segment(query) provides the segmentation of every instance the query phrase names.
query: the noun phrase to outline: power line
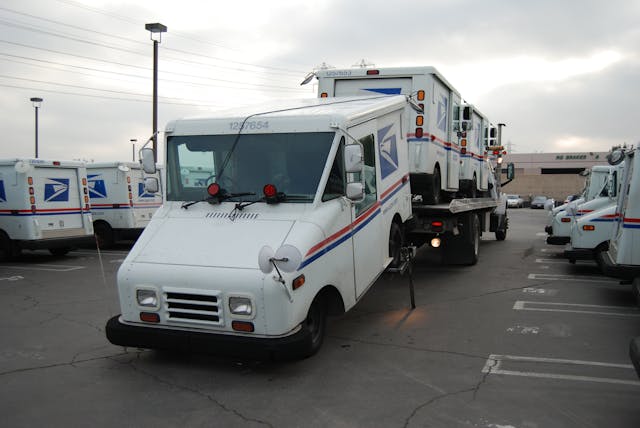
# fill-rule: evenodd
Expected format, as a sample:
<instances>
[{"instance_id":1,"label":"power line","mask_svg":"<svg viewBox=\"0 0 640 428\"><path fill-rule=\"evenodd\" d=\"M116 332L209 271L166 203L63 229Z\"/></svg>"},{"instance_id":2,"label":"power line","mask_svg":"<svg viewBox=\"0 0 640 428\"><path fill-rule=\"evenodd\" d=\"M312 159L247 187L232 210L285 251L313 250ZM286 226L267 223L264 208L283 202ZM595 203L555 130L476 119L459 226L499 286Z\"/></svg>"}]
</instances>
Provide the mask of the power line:
<instances>
[{"instance_id":1,"label":"power line","mask_svg":"<svg viewBox=\"0 0 640 428\"><path fill-rule=\"evenodd\" d=\"M0 40L0 43L2 43L34 49L59 54L100 62L126 67L128 67L140 70L150 71L151 68L139 66L113 61L90 57L82 55L72 54L56 50L29 45L21 43L4 40ZM161 73L201 79L234 84L242 84L242 82L233 81L233 80L220 79L195 75L168 71L161 71ZM247 85L264 88L281 89L292 91L294 90L293 88L274 85L269 85L253 83L246 83Z\"/></svg>"},{"instance_id":2,"label":"power line","mask_svg":"<svg viewBox=\"0 0 640 428\"><path fill-rule=\"evenodd\" d=\"M46 60L24 56L8 54L0 52L0 56L3 56L54 65L91 71L106 74L112 74L120 76L132 77L138 79L148 79L148 77L135 74L112 71L103 70L95 68L75 65ZM217 84L195 82L173 79L161 78L160 81L170 83L177 83L185 85L201 87L221 88L256 91L256 88L241 86L225 86ZM0 60L9 61L34 67L57 70L69 73L73 73L93 77L102 77L93 74L70 70L63 70L58 68L35 64L30 63L7 58L0 58ZM299 93L304 93L305 91L298 89L292 89L279 88L275 89L259 89L261 90L277 92L285 91ZM112 77L107 77L111 79L118 80Z\"/></svg>"},{"instance_id":3,"label":"power line","mask_svg":"<svg viewBox=\"0 0 640 428\"><path fill-rule=\"evenodd\" d=\"M86 94L47 89L4 84L0 83L0 87L5 87L17 89L22 89L32 91L38 91L43 92L86 97L104 99L122 101L124 101L151 103L151 100L146 100L129 98L115 97L110 97L102 95L90 94ZM160 104L175 105L205 107L222 107L218 104L195 104L164 101Z\"/></svg>"},{"instance_id":4,"label":"power line","mask_svg":"<svg viewBox=\"0 0 640 428\"><path fill-rule=\"evenodd\" d=\"M62 3L87 10L126 22L133 24L142 26L146 23L139 20L135 20L125 16L106 11L105 10L85 5L73 0L56 0ZM178 31L172 30L171 34L180 37L216 47L238 52L243 52L243 51L218 44L205 40L199 39ZM223 59L223 61L231 62L244 65L248 65L256 67L267 68L278 70L292 71L296 73L305 73L305 71L291 70L268 66L245 63ZM201 56L203 55L190 53L188 54ZM181 50L175 50L179 52ZM188 52L182 51L184 53Z\"/></svg>"}]
</instances>

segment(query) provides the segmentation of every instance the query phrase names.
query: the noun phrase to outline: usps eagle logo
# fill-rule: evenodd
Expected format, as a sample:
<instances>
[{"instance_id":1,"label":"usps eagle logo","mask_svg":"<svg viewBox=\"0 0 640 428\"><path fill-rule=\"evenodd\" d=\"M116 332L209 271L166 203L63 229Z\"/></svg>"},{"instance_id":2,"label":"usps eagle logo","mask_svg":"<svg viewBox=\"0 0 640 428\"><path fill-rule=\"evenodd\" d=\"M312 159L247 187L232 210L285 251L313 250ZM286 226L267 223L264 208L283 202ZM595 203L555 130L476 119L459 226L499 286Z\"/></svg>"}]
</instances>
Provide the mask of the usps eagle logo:
<instances>
[{"instance_id":1,"label":"usps eagle logo","mask_svg":"<svg viewBox=\"0 0 640 428\"><path fill-rule=\"evenodd\" d=\"M105 182L103 178L101 178L101 174L94 174L92 175L88 175L87 178L89 191L89 195L91 199L95 199L106 198L107 194Z\"/></svg>"},{"instance_id":2,"label":"usps eagle logo","mask_svg":"<svg viewBox=\"0 0 640 428\"><path fill-rule=\"evenodd\" d=\"M63 178L47 178L44 187L44 196L45 202L67 202L69 199L69 179Z\"/></svg>"},{"instance_id":3,"label":"usps eagle logo","mask_svg":"<svg viewBox=\"0 0 640 428\"><path fill-rule=\"evenodd\" d=\"M448 105L448 98L442 94L438 102L437 111L437 127L444 132L447 132L447 127Z\"/></svg>"},{"instance_id":4,"label":"usps eagle logo","mask_svg":"<svg viewBox=\"0 0 640 428\"><path fill-rule=\"evenodd\" d=\"M4 184L3 180L0 180L0 202L6 202L6 195L5 191Z\"/></svg>"},{"instance_id":5,"label":"usps eagle logo","mask_svg":"<svg viewBox=\"0 0 640 428\"><path fill-rule=\"evenodd\" d=\"M381 178L383 179L398 169L397 138L395 132L388 135L393 125L388 126L379 130L378 131L378 142L381 173Z\"/></svg>"}]
</instances>

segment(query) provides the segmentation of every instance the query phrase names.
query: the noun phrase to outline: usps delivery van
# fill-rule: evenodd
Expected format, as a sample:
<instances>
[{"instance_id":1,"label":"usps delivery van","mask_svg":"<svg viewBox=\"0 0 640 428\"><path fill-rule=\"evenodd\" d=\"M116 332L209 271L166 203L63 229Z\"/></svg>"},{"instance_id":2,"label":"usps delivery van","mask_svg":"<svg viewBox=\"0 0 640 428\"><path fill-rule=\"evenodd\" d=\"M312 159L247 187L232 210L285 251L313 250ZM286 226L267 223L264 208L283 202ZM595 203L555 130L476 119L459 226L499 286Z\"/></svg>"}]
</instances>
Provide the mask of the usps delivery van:
<instances>
[{"instance_id":1,"label":"usps delivery van","mask_svg":"<svg viewBox=\"0 0 640 428\"><path fill-rule=\"evenodd\" d=\"M145 190L144 184L145 176L139 163L127 162L108 162L87 164L87 174L94 229L98 244L102 248L109 248L119 239L136 239L149 222L154 213L162 203L162 197L160 193L151 193ZM152 174L159 180L159 173Z\"/></svg>"},{"instance_id":2,"label":"usps delivery van","mask_svg":"<svg viewBox=\"0 0 640 428\"><path fill-rule=\"evenodd\" d=\"M70 161L55 161L39 159L0 159L0 259L4 260L17 256L22 249L48 249L53 255L64 255L75 246L93 241L92 217L89 202L85 163Z\"/></svg>"},{"instance_id":3,"label":"usps delivery van","mask_svg":"<svg viewBox=\"0 0 640 428\"><path fill-rule=\"evenodd\" d=\"M307 356L319 350L324 337L326 315L343 313L354 306L388 266L400 263L402 226L411 214L407 148L402 118L407 101L405 96L346 99L304 99L247 108L218 114L215 118L177 120L166 125L166 191L163 205L156 213L118 270L117 285L122 313L107 321L106 337L115 345L162 349L194 349L230 352L237 347ZM183 170L199 167L213 172L205 179L206 186L183 179ZM143 158L148 172L153 170L153 159L145 148Z\"/></svg>"},{"instance_id":4,"label":"usps delivery van","mask_svg":"<svg viewBox=\"0 0 640 428\"><path fill-rule=\"evenodd\" d=\"M468 104L463 104L458 111L454 111L454 127L460 148L460 167L459 186L462 193L472 198L488 196L489 189L488 180L492 174L491 163L486 162L487 157L486 148L490 144L487 138L491 128L488 118L479 111L475 106Z\"/></svg>"}]
</instances>

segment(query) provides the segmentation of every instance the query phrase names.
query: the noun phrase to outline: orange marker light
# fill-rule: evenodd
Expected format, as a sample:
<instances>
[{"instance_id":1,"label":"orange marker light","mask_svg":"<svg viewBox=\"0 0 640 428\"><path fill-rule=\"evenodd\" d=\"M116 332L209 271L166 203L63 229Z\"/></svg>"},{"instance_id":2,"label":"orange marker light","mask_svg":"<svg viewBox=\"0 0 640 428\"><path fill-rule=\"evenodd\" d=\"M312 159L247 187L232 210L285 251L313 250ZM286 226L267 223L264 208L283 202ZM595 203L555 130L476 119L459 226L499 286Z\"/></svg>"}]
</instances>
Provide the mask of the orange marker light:
<instances>
[{"instance_id":1,"label":"orange marker light","mask_svg":"<svg viewBox=\"0 0 640 428\"><path fill-rule=\"evenodd\" d=\"M422 101L425 99L425 91L423 90L419 90L417 93L417 100Z\"/></svg>"}]
</instances>

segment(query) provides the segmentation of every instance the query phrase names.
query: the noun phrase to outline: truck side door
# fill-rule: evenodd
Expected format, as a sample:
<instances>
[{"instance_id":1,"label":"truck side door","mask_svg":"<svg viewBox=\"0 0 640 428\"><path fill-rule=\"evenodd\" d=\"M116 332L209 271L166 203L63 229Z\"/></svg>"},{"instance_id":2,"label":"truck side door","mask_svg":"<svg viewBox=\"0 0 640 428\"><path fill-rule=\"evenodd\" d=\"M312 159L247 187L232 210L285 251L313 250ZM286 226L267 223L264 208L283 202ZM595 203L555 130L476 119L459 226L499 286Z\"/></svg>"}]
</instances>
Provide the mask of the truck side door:
<instances>
[{"instance_id":1,"label":"truck side door","mask_svg":"<svg viewBox=\"0 0 640 428\"><path fill-rule=\"evenodd\" d=\"M388 237L383 228L383 218L380 207L378 185L380 178L377 173L379 162L376 147L376 130L374 121L350 129L350 133L363 145L365 165L364 169L365 193L364 201L352 205L352 232L356 299L360 297L375 280L384 268L385 255L388 251Z\"/></svg>"}]
</instances>

